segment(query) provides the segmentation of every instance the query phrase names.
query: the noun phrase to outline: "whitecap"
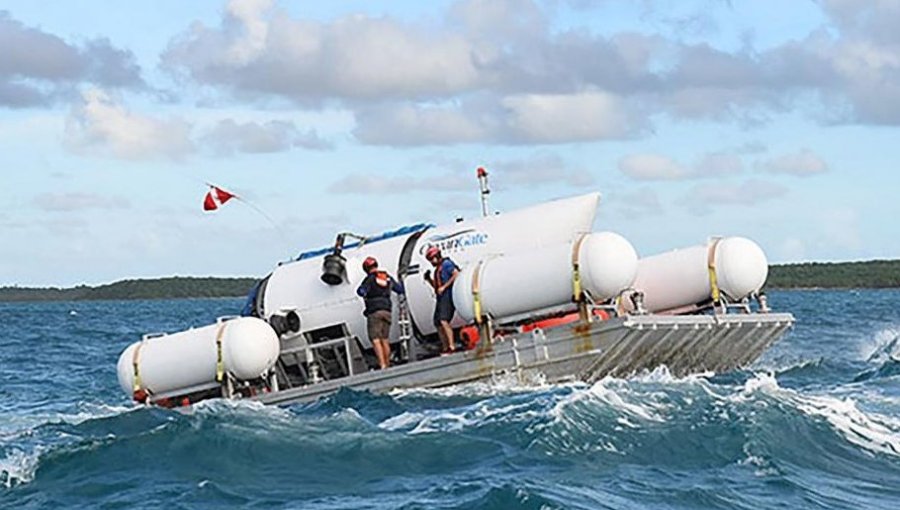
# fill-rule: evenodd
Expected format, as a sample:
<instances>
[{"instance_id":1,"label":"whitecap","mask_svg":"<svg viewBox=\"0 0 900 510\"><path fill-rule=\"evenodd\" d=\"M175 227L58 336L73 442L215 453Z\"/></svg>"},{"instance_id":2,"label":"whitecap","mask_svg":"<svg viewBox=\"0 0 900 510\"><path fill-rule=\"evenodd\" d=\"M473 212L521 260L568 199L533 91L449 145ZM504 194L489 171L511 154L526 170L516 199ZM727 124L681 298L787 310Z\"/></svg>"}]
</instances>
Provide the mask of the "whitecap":
<instances>
[{"instance_id":1,"label":"whitecap","mask_svg":"<svg viewBox=\"0 0 900 510\"><path fill-rule=\"evenodd\" d=\"M532 392L538 389L565 387L575 384L583 385L583 383L548 383L542 374L529 375L522 373L503 372L494 375L489 379L467 383L435 388L417 388L395 389L389 392L390 396L397 399L422 397L431 398L452 398L456 397L471 398L483 398L501 395L508 395Z\"/></svg>"},{"instance_id":2,"label":"whitecap","mask_svg":"<svg viewBox=\"0 0 900 510\"><path fill-rule=\"evenodd\" d=\"M483 400L470 405L451 409L440 409L416 412L408 411L386 419L378 424L379 428L390 431L405 431L411 435L434 432L449 432L482 426L498 422L507 423L529 421L541 417L543 412L534 409L534 401L509 403L504 400Z\"/></svg>"},{"instance_id":3,"label":"whitecap","mask_svg":"<svg viewBox=\"0 0 900 510\"><path fill-rule=\"evenodd\" d=\"M797 391L780 387L773 374L759 373L746 382L739 397L749 398L755 393L760 392L771 396L795 408L806 415L823 419L848 442L872 452L900 456L900 420L871 412L866 412L858 408L855 398L849 397L839 398L829 395L812 395L802 394Z\"/></svg>"},{"instance_id":4,"label":"whitecap","mask_svg":"<svg viewBox=\"0 0 900 510\"><path fill-rule=\"evenodd\" d=\"M40 454L40 449L36 449L33 453L26 453L20 450L14 450L7 454L5 458L0 460L0 484L7 488L11 488L17 485L31 482L33 480L39 464Z\"/></svg>"},{"instance_id":5,"label":"whitecap","mask_svg":"<svg viewBox=\"0 0 900 510\"><path fill-rule=\"evenodd\" d=\"M705 382L716 373L711 371L707 371L688 374L680 377L673 375L666 365L660 365L651 370L644 370L626 379L631 382L642 383L671 384L693 384L699 382Z\"/></svg>"},{"instance_id":6,"label":"whitecap","mask_svg":"<svg viewBox=\"0 0 900 510\"><path fill-rule=\"evenodd\" d=\"M89 421L107 418L139 410L140 406L126 406L105 404L87 403L81 402L76 406L77 412L38 413L8 416L4 423L0 427L0 436L5 440L10 440L33 434L39 428L48 425L66 424L76 426Z\"/></svg>"},{"instance_id":7,"label":"whitecap","mask_svg":"<svg viewBox=\"0 0 900 510\"><path fill-rule=\"evenodd\" d=\"M860 347L859 355L861 359L871 363L879 364L889 360L889 359L900 360L900 327L896 326L889 326L880 330L875 333L870 341L863 343Z\"/></svg>"},{"instance_id":8,"label":"whitecap","mask_svg":"<svg viewBox=\"0 0 900 510\"><path fill-rule=\"evenodd\" d=\"M858 408L855 401L850 398L840 399L822 396L797 396L797 408L809 415L823 418L848 441L867 450L896 456L900 456L900 421L873 413L866 413Z\"/></svg>"}]
</instances>

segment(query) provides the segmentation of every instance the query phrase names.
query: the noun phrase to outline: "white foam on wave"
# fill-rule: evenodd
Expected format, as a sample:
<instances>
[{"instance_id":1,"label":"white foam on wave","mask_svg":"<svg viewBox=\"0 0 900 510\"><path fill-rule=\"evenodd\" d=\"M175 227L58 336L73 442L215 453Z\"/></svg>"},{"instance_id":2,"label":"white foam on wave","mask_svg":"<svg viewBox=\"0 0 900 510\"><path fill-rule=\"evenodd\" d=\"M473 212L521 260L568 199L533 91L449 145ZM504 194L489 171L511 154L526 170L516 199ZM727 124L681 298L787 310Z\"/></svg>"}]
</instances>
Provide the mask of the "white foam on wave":
<instances>
[{"instance_id":1,"label":"white foam on wave","mask_svg":"<svg viewBox=\"0 0 900 510\"><path fill-rule=\"evenodd\" d=\"M859 409L853 399L847 398L842 400L830 397L803 397L798 404L798 408L809 415L823 417L850 442L868 450L900 457L900 423L890 418L872 413L866 413Z\"/></svg>"},{"instance_id":2,"label":"white foam on wave","mask_svg":"<svg viewBox=\"0 0 900 510\"><path fill-rule=\"evenodd\" d=\"M26 446L43 426L64 424L76 426L94 420L104 419L136 411L141 407L85 402L79 402L75 407L75 412L36 413L4 416L3 424L0 430L0 447L9 448L6 458L0 460L0 485L9 488L19 484L31 482L38 467L41 455L49 449L59 447L55 443L61 439L64 444L67 438L72 436L65 432L55 431L54 445L40 444L33 446ZM24 443L15 444L24 439Z\"/></svg>"},{"instance_id":3,"label":"white foam on wave","mask_svg":"<svg viewBox=\"0 0 900 510\"><path fill-rule=\"evenodd\" d=\"M589 400L598 401L626 415L648 422L664 422L667 406L653 400L652 395L645 395L639 399L629 399L637 394L625 390L624 386L620 384L608 384L604 381L599 381L584 392L577 393L584 398L575 400ZM561 403L558 409L562 409L565 404Z\"/></svg>"},{"instance_id":4,"label":"white foam on wave","mask_svg":"<svg viewBox=\"0 0 900 510\"><path fill-rule=\"evenodd\" d=\"M868 451L896 456L900 456L900 420L872 412L863 411L859 408L855 399L851 397L838 398L830 395L816 395L802 394L797 391L780 387L773 374L759 373L747 381L738 397L751 399L754 393L761 392L788 404L809 416L823 419L847 441Z\"/></svg>"},{"instance_id":5,"label":"white foam on wave","mask_svg":"<svg viewBox=\"0 0 900 510\"><path fill-rule=\"evenodd\" d=\"M39 464L40 454L40 449L36 449L33 453L26 453L20 450L13 450L8 453L6 457L0 460L0 485L8 489L20 484L28 483L33 480Z\"/></svg>"},{"instance_id":6,"label":"white foam on wave","mask_svg":"<svg viewBox=\"0 0 900 510\"><path fill-rule=\"evenodd\" d=\"M430 398L451 398L455 397L472 398L486 398L501 395L507 395L532 392L538 389L565 386L572 383L549 384L541 374L529 376L515 373L502 373L485 380L436 388L418 388L396 389L389 392L390 396L397 399L421 397Z\"/></svg>"},{"instance_id":7,"label":"white foam on wave","mask_svg":"<svg viewBox=\"0 0 900 510\"><path fill-rule=\"evenodd\" d=\"M411 435L436 432L453 432L499 422L525 421L538 417L540 413L533 409L531 402L518 402L499 405L495 402L490 400L484 400L471 405L450 409L446 409L419 411L407 411L384 420L377 425L380 429L391 431L404 431Z\"/></svg>"},{"instance_id":8,"label":"white foam on wave","mask_svg":"<svg viewBox=\"0 0 900 510\"><path fill-rule=\"evenodd\" d=\"M188 407L176 408L176 410L185 414L195 414L211 416L225 414L232 414L245 415L256 417L262 414L269 418L291 419L294 416L287 410L277 406L270 406L254 400L230 399L217 398L215 399L203 400Z\"/></svg>"},{"instance_id":9,"label":"white foam on wave","mask_svg":"<svg viewBox=\"0 0 900 510\"><path fill-rule=\"evenodd\" d=\"M701 373L678 377L672 374L664 364L650 371L644 371L626 379L608 376L589 386L578 388L558 402L550 412L556 421L563 419L571 406L581 402L595 402L619 412L622 418L629 416L647 422L665 422L667 413L671 410L671 404L665 402L667 394L661 387L668 389L674 386L708 386L707 380L713 373ZM637 424L628 420L628 427L637 428Z\"/></svg>"},{"instance_id":10,"label":"white foam on wave","mask_svg":"<svg viewBox=\"0 0 900 510\"><path fill-rule=\"evenodd\" d=\"M760 477L776 476L780 474L777 468L772 465L766 458L752 453L748 444L744 444L743 450L745 457L736 463L740 466L745 466L753 468L755 476Z\"/></svg>"},{"instance_id":11,"label":"white foam on wave","mask_svg":"<svg viewBox=\"0 0 900 510\"><path fill-rule=\"evenodd\" d=\"M758 391L773 393L781 391L788 391L780 387L774 375L769 372L758 372L751 378L746 381L743 386L740 394L743 396L749 396Z\"/></svg>"},{"instance_id":12,"label":"white foam on wave","mask_svg":"<svg viewBox=\"0 0 900 510\"><path fill-rule=\"evenodd\" d=\"M710 371L688 374L680 377L673 375L666 365L660 365L651 370L644 370L629 377L627 381L638 383L673 384L692 384L700 382L705 382L716 373ZM603 380L615 380L626 381L623 379L608 377Z\"/></svg>"},{"instance_id":13,"label":"white foam on wave","mask_svg":"<svg viewBox=\"0 0 900 510\"><path fill-rule=\"evenodd\" d=\"M343 407L325 415L316 413L308 414L302 411L298 413L290 409L248 400L210 399L179 410L192 419L192 426L196 428L211 420L224 429L229 430L237 434L263 438L271 438L276 436L291 437L296 434L313 435L321 433L357 433L362 434L364 429L373 424L352 407Z\"/></svg>"},{"instance_id":14,"label":"white foam on wave","mask_svg":"<svg viewBox=\"0 0 900 510\"><path fill-rule=\"evenodd\" d=\"M896 326L889 326L880 330L875 333L870 341L861 344L859 354L861 359L866 361L880 364L890 359L900 361L900 327Z\"/></svg>"},{"instance_id":15,"label":"white foam on wave","mask_svg":"<svg viewBox=\"0 0 900 510\"><path fill-rule=\"evenodd\" d=\"M141 407L137 406L130 406L90 403L77 403L75 412L38 413L30 414L15 414L4 416L3 422L0 426L0 439L5 443L34 433L34 431L43 426L60 424L77 425L93 420L107 418L135 411Z\"/></svg>"}]
</instances>

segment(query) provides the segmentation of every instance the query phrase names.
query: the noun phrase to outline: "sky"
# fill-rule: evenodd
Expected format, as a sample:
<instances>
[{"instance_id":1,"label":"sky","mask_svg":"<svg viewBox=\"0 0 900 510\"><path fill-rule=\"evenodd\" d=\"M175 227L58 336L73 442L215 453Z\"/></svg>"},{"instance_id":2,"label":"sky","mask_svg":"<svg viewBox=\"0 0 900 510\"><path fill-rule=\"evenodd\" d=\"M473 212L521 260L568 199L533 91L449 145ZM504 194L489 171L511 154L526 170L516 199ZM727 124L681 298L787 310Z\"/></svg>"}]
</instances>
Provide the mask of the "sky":
<instances>
[{"instance_id":1,"label":"sky","mask_svg":"<svg viewBox=\"0 0 900 510\"><path fill-rule=\"evenodd\" d=\"M741 235L758 242L772 262L868 260L900 257L900 0L736 1L574 0L343 1L209 0L62 1L0 0L0 286L67 286L157 276L262 276L303 250L329 245L340 231L369 234L420 222L438 224L481 215L476 170L481 165L490 172L492 210L507 211L552 199L594 191L603 194L594 228L624 234L642 256L702 243L714 235ZM243 197L210 214L201 209L209 181Z\"/></svg>"}]
</instances>

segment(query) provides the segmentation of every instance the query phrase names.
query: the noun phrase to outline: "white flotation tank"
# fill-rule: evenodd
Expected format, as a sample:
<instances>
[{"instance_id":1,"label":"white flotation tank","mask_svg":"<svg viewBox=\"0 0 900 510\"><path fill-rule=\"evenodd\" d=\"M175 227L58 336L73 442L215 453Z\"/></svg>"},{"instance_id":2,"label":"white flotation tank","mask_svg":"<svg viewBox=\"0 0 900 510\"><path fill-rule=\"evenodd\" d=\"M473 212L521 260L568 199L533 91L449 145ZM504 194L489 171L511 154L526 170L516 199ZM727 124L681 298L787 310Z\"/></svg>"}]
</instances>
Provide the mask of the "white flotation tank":
<instances>
[{"instance_id":1,"label":"white flotation tank","mask_svg":"<svg viewBox=\"0 0 900 510\"><path fill-rule=\"evenodd\" d=\"M719 291L731 301L738 301L759 290L765 283L768 273L768 261L763 251L754 241L741 237L728 237L712 240L706 244L679 249L640 259L636 278L633 287L644 294L643 301L644 308L651 313L677 310L707 301L712 297L712 290L710 268L712 266ZM627 299L623 301L628 311L633 310L632 303Z\"/></svg>"},{"instance_id":2,"label":"white flotation tank","mask_svg":"<svg viewBox=\"0 0 900 510\"><path fill-rule=\"evenodd\" d=\"M221 344L221 353L224 370L239 380L249 380L262 376L273 367L279 355L280 347L278 337L269 324L260 319L249 317L241 317L220 321L215 324L171 334L148 338L130 345L120 356L117 367L120 386L126 394L132 395L135 388L135 363L138 369L141 389L149 390L153 395L169 394L182 390L190 390L204 385L216 382L218 354L217 337Z\"/></svg>"},{"instance_id":3,"label":"white flotation tank","mask_svg":"<svg viewBox=\"0 0 900 510\"><path fill-rule=\"evenodd\" d=\"M637 272L637 255L631 243L617 233L601 232L586 235L573 243L563 243L526 252L486 258L464 267L453 286L453 299L459 315L468 322L476 318L476 290L480 301L482 314L501 319L572 303L574 295L573 275L574 263L578 263L582 288L586 290L597 300L609 299L631 286Z\"/></svg>"}]
</instances>

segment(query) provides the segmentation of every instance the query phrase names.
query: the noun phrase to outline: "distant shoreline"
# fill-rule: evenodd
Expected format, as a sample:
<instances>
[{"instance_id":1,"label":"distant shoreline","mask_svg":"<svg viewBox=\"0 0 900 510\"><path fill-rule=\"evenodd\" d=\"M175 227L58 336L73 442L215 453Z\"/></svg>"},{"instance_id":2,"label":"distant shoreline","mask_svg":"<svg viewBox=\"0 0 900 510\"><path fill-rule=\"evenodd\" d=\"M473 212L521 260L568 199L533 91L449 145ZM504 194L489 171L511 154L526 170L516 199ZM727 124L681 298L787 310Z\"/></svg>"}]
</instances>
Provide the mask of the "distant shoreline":
<instances>
[{"instance_id":1,"label":"distant shoreline","mask_svg":"<svg viewBox=\"0 0 900 510\"><path fill-rule=\"evenodd\" d=\"M146 279L128 279L105 285L93 286L82 285L68 288L48 287L24 287L12 286L0 287L0 302L82 301L194 298L230 298L246 296L259 279L251 277L223 278L219 277L165 277ZM780 264L770 266L766 290L839 290L900 288L900 260L874 260L858 262Z\"/></svg>"},{"instance_id":2,"label":"distant shoreline","mask_svg":"<svg viewBox=\"0 0 900 510\"><path fill-rule=\"evenodd\" d=\"M68 288L48 287L0 287L0 302L84 301L165 299L182 298L218 298L239 297L247 295L258 279L253 278L185 277L166 277L149 279L131 279L98 286L82 285Z\"/></svg>"}]
</instances>

